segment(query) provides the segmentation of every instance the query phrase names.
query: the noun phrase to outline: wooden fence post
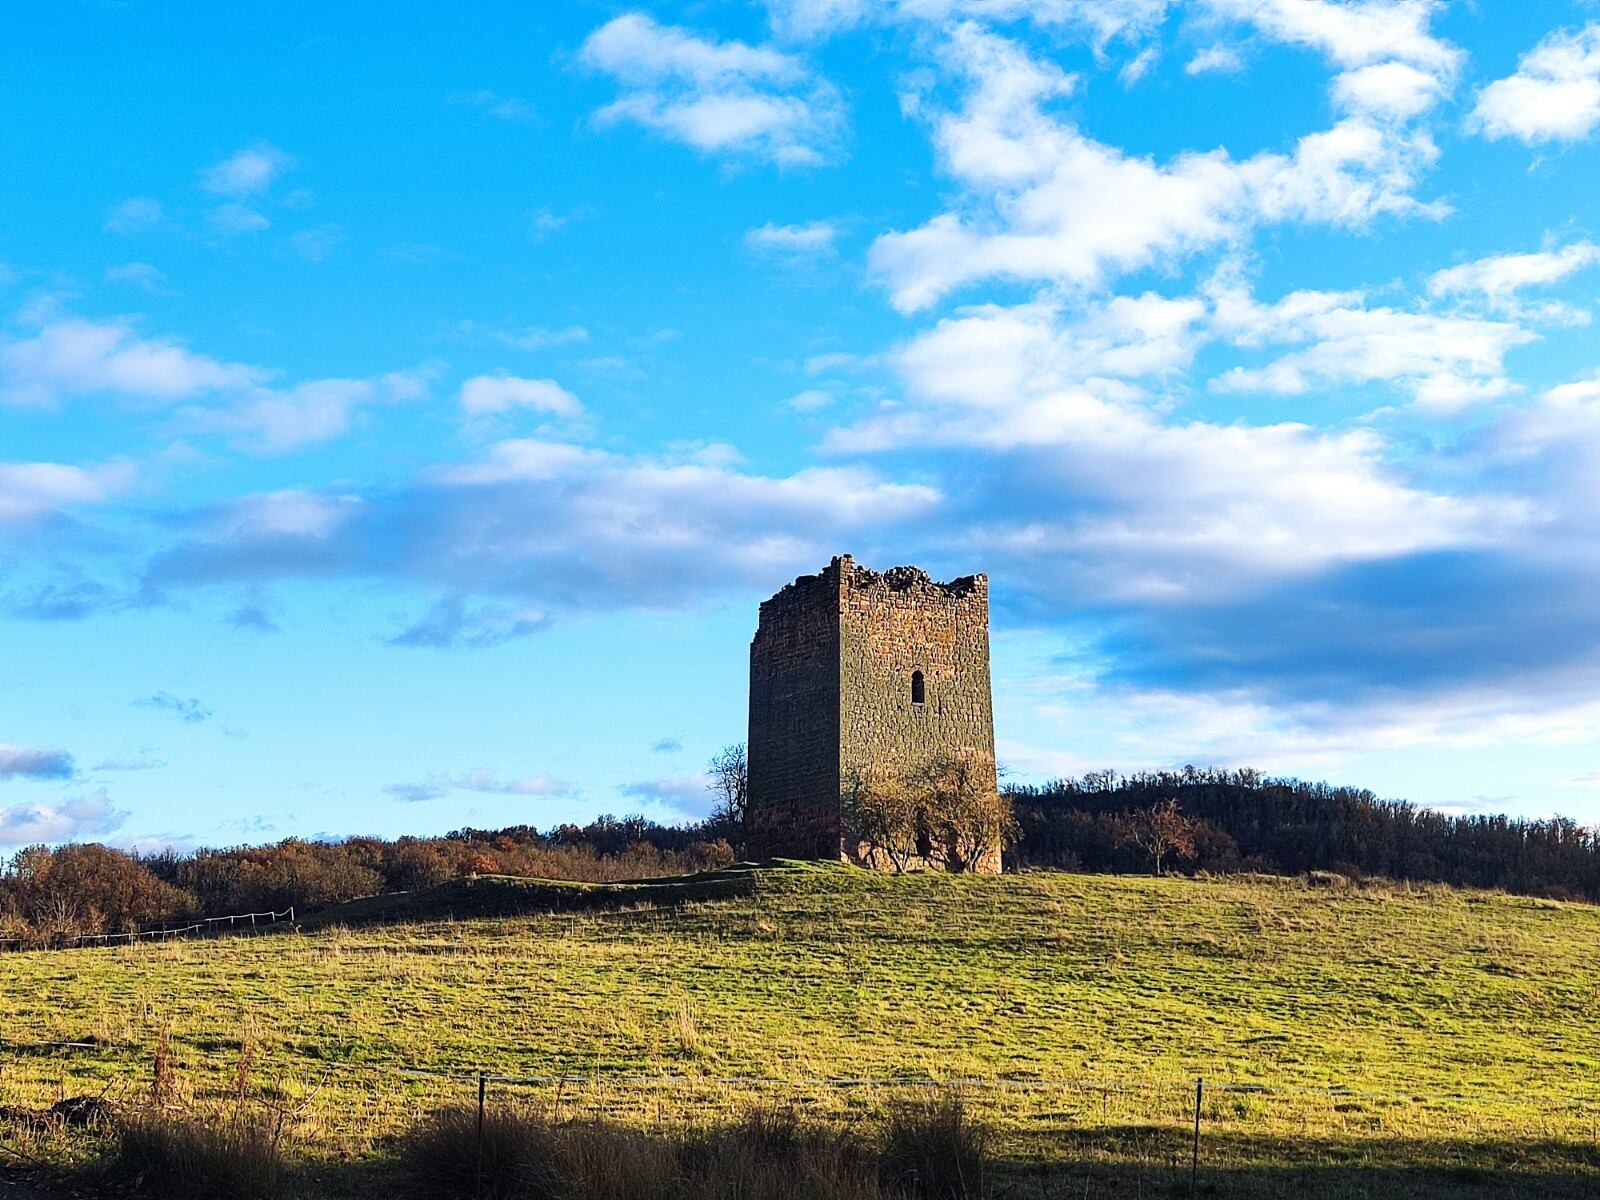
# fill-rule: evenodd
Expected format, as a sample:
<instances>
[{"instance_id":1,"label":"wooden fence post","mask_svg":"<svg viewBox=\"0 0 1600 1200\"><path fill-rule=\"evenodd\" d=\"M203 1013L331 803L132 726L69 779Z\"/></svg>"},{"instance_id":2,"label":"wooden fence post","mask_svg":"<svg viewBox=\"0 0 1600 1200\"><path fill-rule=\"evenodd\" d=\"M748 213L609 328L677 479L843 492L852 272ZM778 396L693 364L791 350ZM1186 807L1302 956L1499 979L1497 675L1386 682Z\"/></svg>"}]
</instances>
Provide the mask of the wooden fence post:
<instances>
[{"instance_id":1,"label":"wooden fence post","mask_svg":"<svg viewBox=\"0 0 1600 1200\"><path fill-rule=\"evenodd\" d=\"M481 1070L478 1074L477 1146L477 1159L475 1195L481 1196L483 1179L483 1163L486 1085L486 1076Z\"/></svg>"},{"instance_id":2,"label":"wooden fence post","mask_svg":"<svg viewBox=\"0 0 1600 1200\"><path fill-rule=\"evenodd\" d=\"M1203 1098L1203 1078L1197 1078L1195 1092L1194 1128L1191 1165L1191 1182L1190 1193L1192 1197L1197 1194L1199 1150L1200 1146L1201 1112Z\"/></svg>"}]
</instances>

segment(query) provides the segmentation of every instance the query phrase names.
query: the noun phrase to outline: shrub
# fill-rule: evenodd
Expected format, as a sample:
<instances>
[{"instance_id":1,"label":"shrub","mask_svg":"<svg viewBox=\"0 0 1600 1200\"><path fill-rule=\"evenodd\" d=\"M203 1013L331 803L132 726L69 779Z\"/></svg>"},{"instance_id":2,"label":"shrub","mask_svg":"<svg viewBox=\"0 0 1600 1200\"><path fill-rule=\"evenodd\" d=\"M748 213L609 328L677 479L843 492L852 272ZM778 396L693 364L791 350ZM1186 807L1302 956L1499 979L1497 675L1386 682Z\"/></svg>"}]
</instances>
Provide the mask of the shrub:
<instances>
[{"instance_id":1,"label":"shrub","mask_svg":"<svg viewBox=\"0 0 1600 1200\"><path fill-rule=\"evenodd\" d=\"M853 1138L806 1123L788 1109L757 1109L738 1122L698 1132L642 1132L597 1120L558 1122L530 1107L498 1106L485 1111L482 1172L478 1170L477 1111L475 1107L449 1108L425 1120L408 1138L405 1159L413 1189L428 1200L462 1200L473 1196L561 1200L835 1200L885 1200L870 1148ZM967 1196L967 1191L937 1194Z\"/></svg>"},{"instance_id":2,"label":"shrub","mask_svg":"<svg viewBox=\"0 0 1600 1200\"><path fill-rule=\"evenodd\" d=\"M119 1129L110 1171L120 1180L144 1194L174 1200L265 1200L280 1193L285 1177L281 1118L268 1118L240 1107L227 1116L173 1115L151 1110L126 1120Z\"/></svg>"},{"instance_id":3,"label":"shrub","mask_svg":"<svg viewBox=\"0 0 1600 1200\"><path fill-rule=\"evenodd\" d=\"M559 1130L535 1110L524 1106L496 1105L484 1110L480 1137L479 1114L475 1105L446 1107L431 1116L410 1134L404 1153L409 1176L420 1195L431 1197L537 1198L557 1196L562 1140Z\"/></svg>"},{"instance_id":4,"label":"shrub","mask_svg":"<svg viewBox=\"0 0 1600 1200\"><path fill-rule=\"evenodd\" d=\"M929 1200L964 1200L984 1194L989 1165L989 1135L986 1127L973 1118L960 1094L952 1093L903 1103L891 1111L885 1131L880 1171L887 1188Z\"/></svg>"}]
</instances>

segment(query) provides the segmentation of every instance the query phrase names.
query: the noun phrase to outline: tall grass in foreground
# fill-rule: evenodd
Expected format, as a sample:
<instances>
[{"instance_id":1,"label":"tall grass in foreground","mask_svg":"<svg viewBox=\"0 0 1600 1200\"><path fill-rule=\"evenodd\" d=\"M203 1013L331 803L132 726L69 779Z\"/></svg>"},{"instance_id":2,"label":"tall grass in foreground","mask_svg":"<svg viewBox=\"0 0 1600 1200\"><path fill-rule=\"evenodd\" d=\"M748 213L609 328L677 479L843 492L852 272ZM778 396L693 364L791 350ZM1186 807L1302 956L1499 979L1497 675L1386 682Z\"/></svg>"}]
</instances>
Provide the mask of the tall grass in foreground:
<instances>
[{"instance_id":1,"label":"tall grass in foreground","mask_svg":"<svg viewBox=\"0 0 1600 1200\"><path fill-rule=\"evenodd\" d=\"M149 1195L178 1200L266 1200L281 1193L288 1167L283 1149L283 1123L281 1118L254 1113L242 1106L219 1118L190 1113L174 1114L154 1108L124 1119L119 1126L108 1168L113 1177Z\"/></svg>"},{"instance_id":2,"label":"tall grass in foreground","mask_svg":"<svg viewBox=\"0 0 1600 1200\"><path fill-rule=\"evenodd\" d=\"M923 1200L968 1200L982 1195L987 1142L957 1097L937 1103L907 1106L892 1113L882 1143L806 1122L790 1109L753 1109L737 1122L710 1129L646 1132L597 1121L561 1121L531 1106L495 1106L485 1111L480 1129L478 1110L467 1105L439 1110L411 1132L405 1143L405 1168L416 1194L429 1200L525 1200L883 1200L908 1196Z\"/></svg>"}]
</instances>

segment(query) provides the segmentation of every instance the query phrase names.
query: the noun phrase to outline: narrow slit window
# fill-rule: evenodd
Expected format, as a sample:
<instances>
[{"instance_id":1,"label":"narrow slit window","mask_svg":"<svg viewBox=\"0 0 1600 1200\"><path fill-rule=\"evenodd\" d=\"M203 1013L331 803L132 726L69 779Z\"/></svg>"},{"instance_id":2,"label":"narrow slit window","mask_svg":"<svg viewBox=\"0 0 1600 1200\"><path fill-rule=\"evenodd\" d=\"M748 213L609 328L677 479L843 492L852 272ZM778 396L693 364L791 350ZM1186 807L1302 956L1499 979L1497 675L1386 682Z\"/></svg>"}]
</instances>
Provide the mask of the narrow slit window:
<instances>
[{"instance_id":1,"label":"narrow slit window","mask_svg":"<svg viewBox=\"0 0 1600 1200\"><path fill-rule=\"evenodd\" d=\"M925 703L925 683L923 671L917 670L912 673L911 680L911 703L920 705Z\"/></svg>"}]
</instances>

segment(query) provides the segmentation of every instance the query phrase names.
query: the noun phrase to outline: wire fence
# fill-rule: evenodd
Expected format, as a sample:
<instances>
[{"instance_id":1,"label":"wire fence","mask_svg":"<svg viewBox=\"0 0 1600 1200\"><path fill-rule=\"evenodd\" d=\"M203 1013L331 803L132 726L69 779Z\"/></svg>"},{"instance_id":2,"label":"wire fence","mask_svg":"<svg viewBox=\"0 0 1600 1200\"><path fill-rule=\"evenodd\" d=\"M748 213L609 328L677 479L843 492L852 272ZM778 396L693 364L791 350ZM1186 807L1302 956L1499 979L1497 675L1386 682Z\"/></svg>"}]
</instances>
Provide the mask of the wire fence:
<instances>
[{"instance_id":1,"label":"wire fence","mask_svg":"<svg viewBox=\"0 0 1600 1200\"><path fill-rule=\"evenodd\" d=\"M820 1120L854 1124L879 1118L913 1096L961 1097L968 1110L1054 1162L1100 1163L1108 1169L1136 1170L1162 1188L1195 1188L1207 1173L1258 1166L1262 1155L1294 1155L1296 1139L1315 1149L1319 1138L1346 1136L1380 1146L1396 1168L1407 1167L1420 1138L1437 1138L1451 1168L1496 1170L1486 1133L1518 1147L1566 1145L1559 1163L1600 1180L1600 1088L1594 1095L1542 1096L1534 1092L1382 1086L1320 1086L1311 1082L1171 1074L1039 1075L921 1075L607 1070L515 1070L387 1061L318 1060L299 1054L280 1063L301 1085L287 1089L279 1077L259 1092L310 1116L317 1135L368 1146L440 1108L475 1109L480 1122L499 1106L529 1103L562 1119L610 1120L656 1128L672 1122L716 1124L771 1105L797 1108ZM198 1045L120 1045L103 1041L0 1040L0 1098L66 1103L86 1093L139 1105L157 1096L163 1071L183 1073L188 1103L231 1103L243 1097L243 1062L270 1074L271 1056Z\"/></svg>"},{"instance_id":2,"label":"wire fence","mask_svg":"<svg viewBox=\"0 0 1600 1200\"><path fill-rule=\"evenodd\" d=\"M52 934L39 938L16 938L0 939L0 951L73 949L99 945L134 944L143 941L161 941L218 934L248 928L254 929L282 923L294 924L296 910L291 906L281 912L268 911L207 918L187 925L113 933L79 934Z\"/></svg>"},{"instance_id":3,"label":"wire fence","mask_svg":"<svg viewBox=\"0 0 1600 1200\"><path fill-rule=\"evenodd\" d=\"M312 1072L353 1073L375 1078L514 1087L614 1087L673 1090L716 1087L744 1091L796 1090L800 1091L907 1090L1084 1093L1170 1093L1202 1085L1204 1095L1289 1099L1349 1100L1391 1104L1445 1104L1484 1108L1508 1106L1600 1115L1600 1083L1592 1096L1554 1097L1521 1091L1399 1089L1309 1085L1200 1076L1119 1074L1096 1076L852 1075L650 1072L604 1069L516 1073L469 1066L426 1067L390 1062L320 1060L303 1064ZM154 1053L148 1047L122 1046L100 1041L17 1041L0 1038L0 1055L57 1051L85 1051L126 1063L147 1063ZM236 1056L186 1047L178 1058L222 1069L235 1064Z\"/></svg>"}]
</instances>

